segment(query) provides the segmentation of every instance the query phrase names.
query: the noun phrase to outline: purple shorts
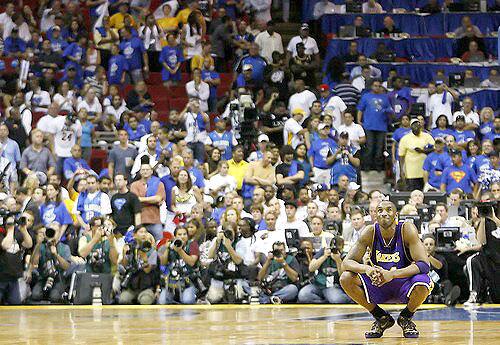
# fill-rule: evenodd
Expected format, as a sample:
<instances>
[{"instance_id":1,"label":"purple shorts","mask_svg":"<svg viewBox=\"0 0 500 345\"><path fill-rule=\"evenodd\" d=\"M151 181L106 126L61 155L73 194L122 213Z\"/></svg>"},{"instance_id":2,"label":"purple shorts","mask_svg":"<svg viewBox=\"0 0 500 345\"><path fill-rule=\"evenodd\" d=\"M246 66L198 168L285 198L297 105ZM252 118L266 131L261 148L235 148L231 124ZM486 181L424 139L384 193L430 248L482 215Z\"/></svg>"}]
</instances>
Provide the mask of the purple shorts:
<instances>
[{"instance_id":1,"label":"purple shorts","mask_svg":"<svg viewBox=\"0 0 500 345\"><path fill-rule=\"evenodd\" d=\"M370 278L365 274L358 274L361 280L364 291L368 302L373 304L390 303L407 303L410 295L416 285L422 285L427 287L430 293L432 290L433 284L428 274L418 274L408 278L400 278L394 279L390 282L385 284L381 287L377 287L373 285Z\"/></svg>"}]
</instances>

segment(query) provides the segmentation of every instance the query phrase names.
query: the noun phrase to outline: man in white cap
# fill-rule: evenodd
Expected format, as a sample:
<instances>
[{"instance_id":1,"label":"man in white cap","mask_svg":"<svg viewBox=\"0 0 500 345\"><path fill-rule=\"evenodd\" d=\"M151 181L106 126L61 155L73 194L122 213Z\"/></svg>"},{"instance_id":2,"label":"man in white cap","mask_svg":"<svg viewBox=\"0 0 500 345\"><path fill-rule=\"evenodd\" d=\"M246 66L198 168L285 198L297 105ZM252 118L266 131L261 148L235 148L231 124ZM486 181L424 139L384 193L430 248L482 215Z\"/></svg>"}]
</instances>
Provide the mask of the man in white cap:
<instances>
[{"instance_id":1,"label":"man in white cap","mask_svg":"<svg viewBox=\"0 0 500 345\"><path fill-rule=\"evenodd\" d=\"M433 152L433 149L435 142L431 135L423 131L420 121L416 118L411 120L410 124L411 132L405 135L401 140L399 146L399 150L401 173L401 179L406 181L407 190L411 191L416 189L421 190L424 188L424 174L423 165L428 153Z\"/></svg>"},{"instance_id":2,"label":"man in white cap","mask_svg":"<svg viewBox=\"0 0 500 345\"><path fill-rule=\"evenodd\" d=\"M291 39L287 47L287 66L291 57L295 57L297 55L296 44L302 42L305 47L305 52L306 54L314 56L316 62L319 67L320 63L319 49L316 40L312 37L309 36L309 26L307 23L303 23L300 28L299 34Z\"/></svg>"},{"instance_id":3,"label":"man in white cap","mask_svg":"<svg viewBox=\"0 0 500 345\"><path fill-rule=\"evenodd\" d=\"M269 142L269 137L265 134L260 134L258 137L258 150L251 153L248 159L249 162L261 160L263 157L266 151L267 145Z\"/></svg>"},{"instance_id":4,"label":"man in white cap","mask_svg":"<svg viewBox=\"0 0 500 345\"><path fill-rule=\"evenodd\" d=\"M313 181L319 184L324 184L328 186L330 185L331 175L331 169L335 159L334 154L337 150L337 145L333 139L329 136L330 130L330 125L325 123L319 123L318 128L319 138L312 143L308 152L308 156L312 167L313 167L314 176L312 178Z\"/></svg>"},{"instance_id":5,"label":"man in white cap","mask_svg":"<svg viewBox=\"0 0 500 345\"><path fill-rule=\"evenodd\" d=\"M304 143L308 141L309 133L307 128L303 128L300 124L304 118L305 112L302 108L296 108L292 110L292 117L286 121L284 126L283 135L285 145L291 145L295 149L299 144Z\"/></svg>"}]
</instances>

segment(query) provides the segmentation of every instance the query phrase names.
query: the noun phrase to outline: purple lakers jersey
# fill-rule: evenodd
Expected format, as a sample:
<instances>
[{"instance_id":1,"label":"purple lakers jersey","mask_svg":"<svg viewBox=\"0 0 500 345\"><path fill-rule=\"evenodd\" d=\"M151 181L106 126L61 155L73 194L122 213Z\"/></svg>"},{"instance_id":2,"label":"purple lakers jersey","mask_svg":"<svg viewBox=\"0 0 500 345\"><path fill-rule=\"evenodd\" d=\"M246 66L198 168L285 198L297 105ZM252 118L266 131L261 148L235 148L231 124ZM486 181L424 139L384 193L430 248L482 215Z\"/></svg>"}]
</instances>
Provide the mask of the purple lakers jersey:
<instances>
[{"instance_id":1,"label":"purple lakers jersey","mask_svg":"<svg viewBox=\"0 0 500 345\"><path fill-rule=\"evenodd\" d=\"M378 223L375 223L375 227L371 255L371 259L373 264L381 267L386 270L399 269L409 266L412 262L409 251L404 246L403 236L402 234L403 222L399 222L396 227L394 236L387 244L385 241L381 233L380 227Z\"/></svg>"}]
</instances>

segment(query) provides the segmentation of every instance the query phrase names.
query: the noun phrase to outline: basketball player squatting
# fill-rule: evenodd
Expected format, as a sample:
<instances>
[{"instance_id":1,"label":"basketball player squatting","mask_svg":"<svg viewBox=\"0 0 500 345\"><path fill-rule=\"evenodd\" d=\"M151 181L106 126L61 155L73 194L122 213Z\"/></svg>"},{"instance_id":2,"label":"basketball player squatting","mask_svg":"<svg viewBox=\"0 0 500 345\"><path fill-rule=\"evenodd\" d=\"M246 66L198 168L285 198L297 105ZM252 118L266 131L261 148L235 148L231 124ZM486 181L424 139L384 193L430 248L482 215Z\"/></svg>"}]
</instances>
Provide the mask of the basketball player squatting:
<instances>
[{"instance_id":1,"label":"basketball player squatting","mask_svg":"<svg viewBox=\"0 0 500 345\"><path fill-rule=\"evenodd\" d=\"M397 213L395 205L388 201L383 201L377 206L376 213L377 223L366 228L355 245L351 248L342 265L344 271L340 279L340 283L347 294L356 302L365 308L374 316L375 320L370 331L365 333L365 338L380 338L385 330L393 326L395 322L391 315L379 307L379 303L403 303L407 304L398 317L397 322L402 329L404 338L417 338L419 333L412 319L416 310L426 299L432 290L433 284L428 274L430 268L428 258L415 226L411 223L397 222ZM363 264L363 256L369 247L371 251L369 265Z\"/></svg>"}]
</instances>

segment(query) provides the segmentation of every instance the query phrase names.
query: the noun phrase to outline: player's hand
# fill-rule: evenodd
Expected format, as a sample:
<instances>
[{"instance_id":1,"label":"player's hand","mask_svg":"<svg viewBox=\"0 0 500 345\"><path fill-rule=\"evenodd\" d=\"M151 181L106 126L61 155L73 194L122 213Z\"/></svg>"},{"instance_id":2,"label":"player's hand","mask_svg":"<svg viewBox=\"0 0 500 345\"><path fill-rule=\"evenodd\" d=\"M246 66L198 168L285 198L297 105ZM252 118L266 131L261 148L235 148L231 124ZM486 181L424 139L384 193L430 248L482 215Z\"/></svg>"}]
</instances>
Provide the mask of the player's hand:
<instances>
[{"instance_id":1,"label":"player's hand","mask_svg":"<svg viewBox=\"0 0 500 345\"><path fill-rule=\"evenodd\" d=\"M379 273L380 268L373 266L369 266L366 271L366 274L371 280L374 285L380 281L380 271Z\"/></svg>"},{"instance_id":2,"label":"player's hand","mask_svg":"<svg viewBox=\"0 0 500 345\"><path fill-rule=\"evenodd\" d=\"M394 275L393 271L389 271L384 269L379 268L379 280L373 283L375 286L380 287L387 283L388 283L394 279Z\"/></svg>"}]
</instances>

